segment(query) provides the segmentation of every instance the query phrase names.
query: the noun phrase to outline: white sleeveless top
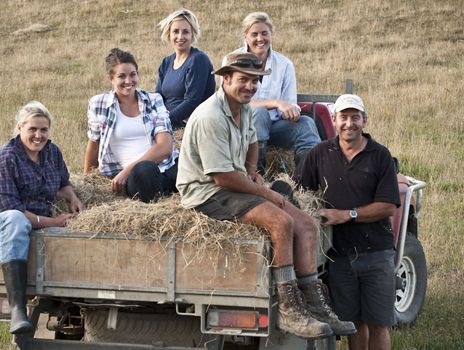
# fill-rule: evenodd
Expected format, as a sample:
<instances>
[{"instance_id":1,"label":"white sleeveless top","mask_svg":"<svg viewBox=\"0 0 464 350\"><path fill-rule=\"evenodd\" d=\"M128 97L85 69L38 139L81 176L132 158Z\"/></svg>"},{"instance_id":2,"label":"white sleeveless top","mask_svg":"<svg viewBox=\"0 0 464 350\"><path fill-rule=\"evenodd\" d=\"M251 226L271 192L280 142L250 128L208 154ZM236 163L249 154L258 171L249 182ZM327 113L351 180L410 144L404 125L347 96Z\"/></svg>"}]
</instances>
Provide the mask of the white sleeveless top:
<instances>
[{"instance_id":1,"label":"white sleeveless top","mask_svg":"<svg viewBox=\"0 0 464 350\"><path fill-rule=\"evenodd\" d=\"M117 112L115 126L109 144L116 158L123 168L125 168L143 156L151 147L145 131L142 116L140 115L136 117L127 117L121 112L118 102L115 107Z\"/></svg>"}]
</instances>

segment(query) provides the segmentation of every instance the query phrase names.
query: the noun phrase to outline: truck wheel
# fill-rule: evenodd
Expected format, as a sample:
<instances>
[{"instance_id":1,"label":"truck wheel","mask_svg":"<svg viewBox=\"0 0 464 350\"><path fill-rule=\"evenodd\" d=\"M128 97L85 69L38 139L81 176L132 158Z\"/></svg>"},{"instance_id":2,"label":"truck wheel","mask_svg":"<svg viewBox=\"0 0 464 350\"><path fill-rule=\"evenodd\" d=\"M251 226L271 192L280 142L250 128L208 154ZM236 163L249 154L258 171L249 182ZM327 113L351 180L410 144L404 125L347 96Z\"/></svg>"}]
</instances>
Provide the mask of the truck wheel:
<instances>
[{"instance_id":1,"label":"truck wheel","mask_svg":"<svg viewBox=\"0 0 464 350\"><path fill-rule=\"evenodd\" d=\"M120 311L118 313L116 330L110 330L107 328L108 314L108 309L86 309L84 315L84 324L85 326L84 341L146 344L151 345L163 343L163 346L203 347L204 342L214 339L215 336L210 334L202 334L200 330L200 318L192 316L181 316L174 314L170 315L162 314L147 314L131 313Z\"/></svg>"},{"instance_id":2,"label":"truck wheel","mask_svg":"<svg viewBox=\"0 0 464 350\"><path fill-rule=\"evenodd\" d=\"M420 314L424 303L426 293L427 281L427 269L425 255L421 244L419 240L409 232L407 232L404 250L404 255L399 269L397 272L397 278L398 282L396 292L395 311L397 323L395 327L400 327L413 326L417 318Z\"/></svg>"}]
</instances>

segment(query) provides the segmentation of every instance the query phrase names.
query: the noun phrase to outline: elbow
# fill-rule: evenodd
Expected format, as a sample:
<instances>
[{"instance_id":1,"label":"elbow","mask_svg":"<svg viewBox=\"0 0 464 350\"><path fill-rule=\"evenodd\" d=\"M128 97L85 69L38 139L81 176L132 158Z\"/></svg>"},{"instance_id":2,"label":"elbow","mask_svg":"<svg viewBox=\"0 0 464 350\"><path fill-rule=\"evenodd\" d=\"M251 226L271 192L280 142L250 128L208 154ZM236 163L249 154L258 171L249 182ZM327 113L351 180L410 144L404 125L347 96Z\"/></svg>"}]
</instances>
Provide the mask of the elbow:
<instances>
[{"instance_id":1,"label":"elbow","mask_svg":"<svg viewBox=\"0 0 464 350\"><path fill-rule=\"evenodd\" d=\"M390 211L389 215L387 216L391 217L394 216L396 212L396 208L392 208Z\"/></svg>"},{"instance_id":2,"label":"elbow","mask_svg":"<svg viewBox=\"0 0 464 350\"><path fill-rule=\"evenodd\" d=\"M225 179L222 175L221 173L217 173L212 175L215 182L217 186L224 188L227 187L225 181L224 181Z\"/></svg>"},{"instance_id":3,"label":"elbow","mask_svg":"<svg viewBox=\"0 0 464 350\"><path fill-rule=\"evenodd\" d=\"M388 217L391 217L395 215L397 207L395 204L389 204L387 210L386 210L388 214Z\"/></svg>"},{"instance_id":4,"label":"elbow","mask_svg":"<svg viewBox=\"0 0 464 350\"><path fill-rule=\"evenodd\" d=\"M173 148L172 143L168 146L170 147L167 146L163 149L162 154L164 158L162 159L166 159L170 157L171 157L171 156L173 152Z\"/></svg>"}]
</instances>

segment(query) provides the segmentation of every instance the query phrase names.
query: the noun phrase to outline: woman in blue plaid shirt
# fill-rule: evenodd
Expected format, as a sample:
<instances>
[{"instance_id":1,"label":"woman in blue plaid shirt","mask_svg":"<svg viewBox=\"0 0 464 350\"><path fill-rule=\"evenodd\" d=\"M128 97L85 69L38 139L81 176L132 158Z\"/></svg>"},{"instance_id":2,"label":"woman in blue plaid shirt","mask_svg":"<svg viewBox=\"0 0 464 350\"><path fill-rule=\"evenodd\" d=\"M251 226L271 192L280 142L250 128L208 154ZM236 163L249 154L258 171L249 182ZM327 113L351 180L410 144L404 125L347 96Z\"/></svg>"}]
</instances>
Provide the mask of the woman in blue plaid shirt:
<instances>
[{"instance_id":1,"label":"woman in blue plaid shirt","mask_svg":"<svg viewBox=\"0 0 464 350\"><path fill-rule=\"evenodd\" d=\"M84 173L88 172L94 167L98 167L102 176L112 176L111 189L116 192L124 191L130 196L145 202L156 200L164 194L177 192L175 185L177 173L177 160L179 152L174 146L173 132L168 114L160 94L148 92L137 88L138 82L138 67L134 57L128 52L116 48L106 57L106 68L109 80L112 84L113 90L93 97L89 100L88 115L88 134L89 140L86 152Z\"/></svg>"},{"instance_id":2,"label":"woman in blue plaid shirt","mask_svg":"<svg viewBox=\"0 0 464 350\"><path fill-rule=\"evenodd\" d=\"M32 229L64 226L71 217L86 208L77 197L69 180L69 174L61 152L57 146L49 140L49 135L52 117L47 109L41 103L33 101L22 108L18 114L14 137L0 148L0 259L11 312L11 321L10 330L11 334L17 334L31 332L32 328L28 320L26 310L27 262L29 243L29 234ZM70 204L70 208L73 214L62 214L54 218L49 216L51 206L57 195L66 199Z\"/></svg>"}]
</instances>

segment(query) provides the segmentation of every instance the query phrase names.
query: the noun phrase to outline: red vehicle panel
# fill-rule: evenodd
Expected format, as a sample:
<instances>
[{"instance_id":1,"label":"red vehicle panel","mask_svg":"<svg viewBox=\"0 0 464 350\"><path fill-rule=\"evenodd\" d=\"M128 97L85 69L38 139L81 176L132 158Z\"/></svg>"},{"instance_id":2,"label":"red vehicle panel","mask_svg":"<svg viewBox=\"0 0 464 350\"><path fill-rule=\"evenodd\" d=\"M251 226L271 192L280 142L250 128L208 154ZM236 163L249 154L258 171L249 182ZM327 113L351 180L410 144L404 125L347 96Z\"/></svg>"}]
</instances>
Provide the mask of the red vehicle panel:
<instances>
[{"instance_id":1,"label":"red vehicle panel","mask_svg":"<svg viewBox=\"0 0 464 350\"><path fill-rule=\"evenodd\" d=\"M315 108L315 114L319 117L320 121L323 126L325 133L327 139L335 137L335 129L333 125L331 116L334 104L334 103L317 102ZM298 106L299 105L303 114L311 116L313 102L298 102ZM320 127L318 121L315 120L317 126L320 134L321 133L319 129ZM321 139L326 139L321 136Z\"/></svg>"}]
</instances>

